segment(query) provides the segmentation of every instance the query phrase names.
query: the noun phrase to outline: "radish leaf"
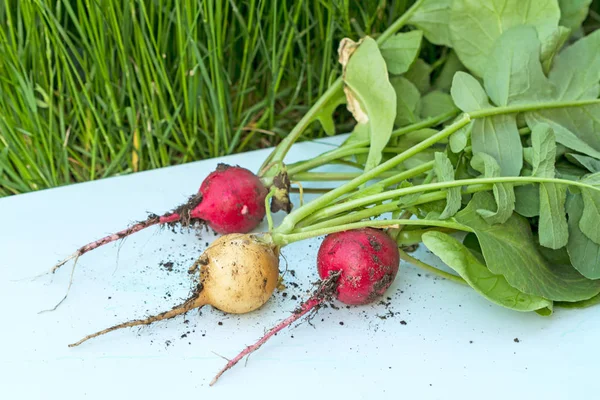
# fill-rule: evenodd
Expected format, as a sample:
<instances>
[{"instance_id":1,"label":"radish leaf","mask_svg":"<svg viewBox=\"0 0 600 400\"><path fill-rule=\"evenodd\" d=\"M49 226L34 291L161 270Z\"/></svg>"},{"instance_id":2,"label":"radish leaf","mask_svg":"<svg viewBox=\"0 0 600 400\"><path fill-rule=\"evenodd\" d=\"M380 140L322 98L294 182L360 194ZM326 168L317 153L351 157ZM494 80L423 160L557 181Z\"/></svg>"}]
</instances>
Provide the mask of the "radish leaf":
<instances>
[{"instance_id":1,"label":"radish leaf","mask_svg":"<svg viewBox=\"0 0 600 400\"><path fill-rule=\"evenodd\" d=\"M459 71L454 76L451 89L451 96L458 108L465 112L469 112L489 108L491 108L487 94L477 79L465 72Z\"/></svg>"},{"instance_id":2,"label":"radish leaf","mask_svg":"<svg viewBox=\"0 0 600 400\"><path fill-rule=\"evenodd\" d=\"M564 301L576 301L588 299L600 292L600 281L592 281L587 279L570 266L557 266L549 264L537 250L529 224L526 219L514 213L504 224L489 225L477 212L478 209L493 209L494 201L489 193L481 192L476 194L465 208L456 214L455 218L458 222L471 228L478 238L487 266L493 273L502 275L506 278L510 285L526 293L543 297L551 300Z\"/></svg>"},{"instance_id":3,"label":"radish leaf","mask_svg":"<svg viewBox=\"0 0 600 400\"><path fill-rule=\"evenodd\" d=\"M397 99L396 108L395 126L402 127L416 122L419 120L420 106L420 93L416 86L410 81L403 77L399 76L390 78L390 82L395 91Z\"/></svg>"},{"instance_id":4,"label":"radish leaf","mask_svg":"<svg viewBox=\"0 0 600 400\"><path fill-rule=\"evenodd\" d=\"M568 214L569 238L567 249L572 265L583 275L590 279L600 279L600 250L600 245L593 241L582 232L579 226L583 215L584 203L581 195L571 195L567 202L566 209Z\"/></svg>"},{"instance_id":5,"label":"radish leaf","mask_svg":"<svg viewBox=\"0 0 600 400\"><path fill-rule=\"evenodd\" d=\"M383 150L390 138L396 113L396 94L389 80L385 62L375 40L366 36L361 42L355 43L348 39L344 39L340 45L340 61L343 67L344 90L346 94L348 108L352 113L357 122L354 133L359 137L367 137L370 141L370 148L365 167L365 171L372 169L380 163Z\"/></svg>"},{"instance_id":6,"label":"radish leaf","mask_svg":"<svg viewBox=\"0 0 600 400\"><path fill-rule=\"evenodd\" d=\"M478 293L495 304L517 311L532 311L544 308L552 308L552 302L542 297L526 294L511 286L503 275L493 273L482 263L462 244L451 236L440 232L433 231L424 233L422 237L423 243L448 266L454 270Z\"/></svg>"},{"instance_id":7,"label":"radish leaf","mask_svg":"<svg viewBox=\"0 0 600 400\"><path fill-rule=\"evenodd\" d=\"M541 52L540 59L545 75L549 72L552 66L555 57L568 39L571 32L571 30L562 26L558 26L549 36L545 37L543 42L541 44Z\"/></svg>"},{"instance_id":8,"label":"radish leaf","mask_svg":"<svg viewBox=\"0 0 600 400\"><path fill-rule=\"evenodd\" d=\"M517 128L516 117L513 115L499 115L482 119L476 119L473 123L471 138L472 147L475 154L481 152L486 153L494 157L500 166L501 170L501 176L519 176L523 163L522 148L521 139Z\"/></svg>"},{"instance_id":9,"label":"radish leaf","mask_svg":"<svg viewBox=\"0 0 600 400\"><path fill-rule=\"evenodd\" d=\"M476 212L483 217L490 224L504 223L512 214L514 210L515 200L513 185L509 183L493 184L493 193L497 206L497 211L492 211L485 209L480 209ZM494 158L485 153L477 153L471 160L471 164L474 169L482 173L483 177L491 178L500 176L500 167Z\"/></svg>"},{"instance_id":10,"label":"radish leaf","mask_svg":"<svg viewBox=\"0 0 600 400\"><path fill-rule=\"evenodd\" d=\"M318 119L326 134L331 136L335 134L335 125L332 114L335 112L336 108L342 104L346 104L346 98L345 94L343 90L339 90L333 97L329 99L327 103L326 103L315 117Z\"/></svg>"},{"instance_id":11,"label":"radish leaf","mask_svg":"<svg viewBox=\"0 0 600 400\"><path fill-rule=\"evenodd\" d=\"M516 26L503 33L498 39L486 65L485 72L483 76L485 89L491 100L498 106L536 101L550 98L551 90L548 80L544 74L540 61L540 53L541 45L535 29L529 26Z\"/></svg>"},{"instance_id":12,"label":"radish leaf","mask_svg":"<svg viewBox=\"0 0 600 400\"><path fill-rule=\"evenodd\" d=\"M436 152L434 156L435 157L434 170L439 182L447 182L455 180L455 172L451 162L446 154L441 152ZM446 198L446 206L438 219L446 219L454 216L461 206L461 192L460 187L456 187L447 189Z\"/></svg>"},{"instance_id":13,"label":"radish leaf","mask_svg":"<svg viewBox=\"0 0 600 400\"><path fill-rule=\"evenodd\" d=\"M478 0L453 0L450 15L449 29L452 44L463 64L477 76L483 76L488 58L492 52L496 41L504 32L514 26L523 25L529 25L535 27L542 39L551 35L553 30L558 24L560 17L560 11L557 0L495 0L489 1L484 4Z\"/></svg>"},{"instance_id":14,"label":"radish leaf","mask_svg":"<svg viewBox=\"0 0 600 400\"><path fill-rule=\"evenodd\" d=\"M410 32L397 34L390 38L380 46L381 53L386 62L388 71L392 74L399 75L407 72L417 57L421 48L423 32L416 30Z\"/></svg>"},{"instance_id":15,"label":"radish leaf","mask_svg":"<svg viewBox=\"0 0 600 400\"><path fill-rule=\"evenodd\" d=\"M409 23L414 25L423 31L426 38L432 43L439 45L443 45L451 47L449 27L448 26L452 0L425 0L410 18Z\"/></svg>"},{"instance_id":16,"label":"radish leaf","mask_svg":"<svg viewBox=\"0 0 600 400\"><path fill-rule=\"evenodd\" d=\"M448 113L454 111L458 111L450 95L449 94L438 90L434 90L425 95L421 99L421 106L420 117L424 119Z\"/></svg>"},{"instance_id":17,"label":"radish leaf","mask_svg":"<svg viewBox=\"0 0 600 400\"><path fill-rule=\"evenodd\" d=\"M561 12L560 25L564 26L572 30L575 30L579 28L585 19L588 13L590 4L592 3L592 0L558 0Z\"/></svg>"},{"instance_id":18,"label":"radish leaf","mask_svg":"<svg viewBox=\"0 0 600 400\"><path fill-rule=\"evenodd\" d=\"M566 186L552 183L544 183L539 186L540 209L539 230L539 240L541 245L553 249L558 249L565 246L568 241L568 227L565 215Z\"/></svg>"}]
</instances>

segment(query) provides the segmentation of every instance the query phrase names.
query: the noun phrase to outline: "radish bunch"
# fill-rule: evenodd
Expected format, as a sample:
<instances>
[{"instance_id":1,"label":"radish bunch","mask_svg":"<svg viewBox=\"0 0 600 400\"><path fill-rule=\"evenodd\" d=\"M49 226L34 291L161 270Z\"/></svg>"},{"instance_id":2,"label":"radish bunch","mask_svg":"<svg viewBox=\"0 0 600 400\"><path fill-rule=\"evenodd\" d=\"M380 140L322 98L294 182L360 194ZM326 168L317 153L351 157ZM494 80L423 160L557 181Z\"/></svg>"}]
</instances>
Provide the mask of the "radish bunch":
<instances>
[{"instance_id":1,"label":"radish bunch","mask_svg":"<svg viewBox=\"0 0 600 400\"><path fill-rule=\"evenodd\" d=\"M343 73L264 162L258 176L243 168L221 166L204 181L198 195L172 212L158 216L80 248L71 259L152 225L180 222L184 225L203 220L218 233L229 233L211 244L190 270L199 285L186 302L154 317L127 322L90 335L73 345L120 328L143 325L180 315L194 308L210 305L228 313L245 313L257 310L271 298L279 278L279 255L282 248L302 240L324 236L315 264L320 280L317 290L289 316L226 364L213 381L288 325L333 300L358 307L376 300L391 286L398 273L400 258L450 280L467 285L493 303L516 311L551 315L555 306L582 307L600 303L600 274L597 257L600 252L599 223L600 161L587 116L600 120L598 90L600 74L580 74L578 60L597 53L600 34L591 34L557 54L541 54L541 40L534 26L498 20L511 28L473 38L461 18L450 18L452 38L469 38L452 44L460 59L449 55L433 86L429 75L415 80L415 75L424 74L423 60L416 61L424 31L396 33L428 2L420 0L375 40L367 36L357 42L343 40L338 51ZM289 149L311 123L318 120L330 128L331 111L344 101L357 122L349 138L336 149L299 163L286 165L282 162ZM344 181L336 187L321 191L321 196L292 210L288 195L292 182ZM423 243L457 273L443 271L407 255L403 248ZM457 16L488 12L465 1L455 0L449 6ZM311 170L332 163L342 163L360 168L354 173L324 173ZM472 39L494 41L477 47L484 55L460 47ZM283 209L289 214L275 227L270 213ZM269 232L250 233L266 215ZM514 54L525 56L527 68L515 61ZM393 51L407 43L411 43L398 58ZM423 15L411 22L417 26L426 19ZM564 41L550 46L557 53ZM513 84L501 86L509 75ZM453 234L459 232L464 239L461 243ZM412 64L421 66L409 74ZM557 24L559 15L547 24Z\"/></svg>"}]
</instances>

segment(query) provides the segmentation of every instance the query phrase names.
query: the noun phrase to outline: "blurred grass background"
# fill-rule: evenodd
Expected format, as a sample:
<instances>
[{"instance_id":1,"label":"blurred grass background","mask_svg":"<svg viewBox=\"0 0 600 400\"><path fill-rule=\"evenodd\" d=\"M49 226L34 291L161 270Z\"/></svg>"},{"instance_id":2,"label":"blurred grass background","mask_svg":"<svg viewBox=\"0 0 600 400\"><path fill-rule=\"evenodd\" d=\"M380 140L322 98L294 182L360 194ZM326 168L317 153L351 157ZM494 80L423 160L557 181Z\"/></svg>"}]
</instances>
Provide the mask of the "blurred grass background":
<instances>
[{"instance_id":1,"label":"blurred grass background","mask_svg":"<svg viewBox=\"0 0 600 400\"><path fill-rule=\"evenodd\" d=\"M0 177L0 196L241 152L277 143L338 75L336 44L345 36L357 38L364 32L380 32L414 1L307 0L303 1L247 0L0 0ZM306 134L311 137L321 133L315 128Z\"/></svg>"},{"instance_id":2,"label":"blurred grass background","mask_svg":"<svg viewBox=\"0 0 600 400\"><path fill-rule=\"evenodd\" d=\"M0 196L14 194L240 152L276 144L338 75L337 46L340 38L380 33L410 6L414 0L122 0L0 0ZM340 107L340 130L350 129L350 117ZM315 138L323 134L316 124L305 133L305 138ZM434 59L426 45L421 57ZM596 1L594 7L596 17L600 9Z\"/></svg>"}]
</instances>

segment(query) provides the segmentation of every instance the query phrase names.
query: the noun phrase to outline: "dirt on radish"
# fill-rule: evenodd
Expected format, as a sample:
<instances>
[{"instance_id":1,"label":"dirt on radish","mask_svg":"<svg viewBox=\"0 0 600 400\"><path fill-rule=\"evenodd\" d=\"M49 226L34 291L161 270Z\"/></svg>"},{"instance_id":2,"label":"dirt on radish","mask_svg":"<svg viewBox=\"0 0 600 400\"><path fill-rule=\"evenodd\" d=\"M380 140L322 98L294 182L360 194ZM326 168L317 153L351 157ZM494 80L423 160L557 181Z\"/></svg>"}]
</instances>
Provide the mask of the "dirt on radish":
<instances>
[{"instance_id":1,"label":"dirt on radish","mask_svg":"<svg viewBox=\"0 0 600 400\"><path fill-rule=\"evenodd\" d=\"M134 320L119 324L89 335L68 347L75 347L88 340L122 328L146 325L159 321L169 319L186 313L191 310L208 305L227 313L235 314L248 313L259 308L269 300L279 282L279 247L270 243L262 240L260 236L245 234L230 234L219 238L209 246L189 270L189 274L198 275L198 284L187 300L169 310L147 318Z\"/></svg>"},{"instance_id":2,"label":"dirt on radish","mask_svg":"<svg viewBox=\"0 0 600 400\"><path fill-rule=\"evenodd\" d=\"M398 272L400 260L398 248L396 242L383 231L369 228L359 229L339 232L328 235L321 244L317 258L318 271L322 280L318 287L310 297L298 307L294 311L290 316L272 328L254 344L247 347L227 363L224 368L219 371L210 384L215 384L222 374L234 366L245 357L257 350L273 336L307 314L316 312L326 303L335 299L347 305L364 305L372 302L381 297L393 282Z\"/></svg>"},{"instance_id":3,"label":"dirt on radish","mask_svg":"<svg viewBox=\"0 0 600 400\"><path fill-rule=\"evenodd\" d=\"M125 229L82 246L72 254L55 265L49 272L53 273L70 260L77 259L88 252L110 243L120 240L149 227L157 225L180 225L184 227L188 227L194 224L206 224L218 234L243 233L248 233L257 227L265 216L265 201L267 190L258 177L250 171L244 168L220 163L214 171L208 175L202 183L198 193L190 197L188 201L173 210L162 215L150 214L146 220L138 222Z\"/></svg>"}]
</instances>

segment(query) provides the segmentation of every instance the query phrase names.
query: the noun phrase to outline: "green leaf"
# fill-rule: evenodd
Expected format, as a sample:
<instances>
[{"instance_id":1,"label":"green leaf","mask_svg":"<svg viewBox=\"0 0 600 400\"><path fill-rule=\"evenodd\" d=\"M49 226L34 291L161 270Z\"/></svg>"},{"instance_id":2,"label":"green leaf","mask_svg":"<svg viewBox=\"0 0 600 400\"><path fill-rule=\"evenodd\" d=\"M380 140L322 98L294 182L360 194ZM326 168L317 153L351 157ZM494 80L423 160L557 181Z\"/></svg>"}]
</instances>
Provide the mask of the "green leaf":
<instances>
[{"instance_id":1,"label":"green leaf","mask_svg":"<svg viewBox=\"0 0 600 400\"><path fill-rule=\"evenodd\" d=\"M420 115L422 119L433 117L448 113L454 111L458 111L457 107L455 106L451 96L447 93L437 90L435 90L428 93L421 98L421 108Z\"/></svg>"},{"instance_id":2,"label":"green leaf","mask_svg":"<svg viewBox=\"0 0 600 400\"><path fill-rule=\"evenodd\" d=\"M396 109L395 126L400 127L412 124L419 120L420 104L420 100L421 96L419 91L413 83L404 77L391 77L390 82L395 91L397 100Z\"/></svg>"},{"instance_id":3,"label":"green leaf","mask_svg":"<svg viewBox=\"0 0 600 400\"><path fill-rule=\"evenodd\" d=\"M577 181L582 179L588 172L588 171L573 164L569 162L565 159L563 159L556 163L555 167L556 171L556 178ZM573 187L569 187L568 190L573 193L579 190Z\"/></svg>"},{"instance_id":4,"label":"green leaf","mask_svg":"<svg viewBox=\"0 0 600 400\"><path fill-rule=\"evenodd\" d=\"M567 27L574 31L579 28L585 19L589 11L589 7L593 0L558 0L561 12L560 25Z\"/></svg>"},{"instance_id":5,"label":"green leaf","mask_svg":"<svg viewBox=\"0 0 600 400\"><path fill-rule=\"evenodd\" d=\"M596 172L600 172L600 160L590 157L578 154L570 153L566 154L566 158L573 163L583 166L585 168L589 171L594 173Z\"/></svg>"},{"instance_id":6,"label":"green leaf","mask_svg":"<svg viewBox=\"0 0 600 400\"><path fill-rule=\"evenodd\" d=\"M552 249L539 245L536 247L543 257L550 263L556 265L561 265L570 266L571 264L570 258L567 251L566 247L558 249Z\"/></svg>"},{"instance_id":7,"label":"green leaf","mask_svg":"<svg viewBox=\"0 0 600 400\"><path fill-rule=\"evenodd\" d=\"M492 178L500 176L500 167L495 159L488 154L484 153L475 154L471 160L471 166L477 171L481 173L483 177L488 178Z\"/></svg>"},{"instance_id":8,"label":"green leaf","mask_svg":"<svg viewBox=\"0 0 600 400\"><path fill-rule=\"evenodd\" d=\"M545 75L549 72L552 66L555 57L568 39L571 32L571 30L562 26L557 26L549 36L545 37L542 43L540 59Z\"/></svg>"},{"instance_id":9,"label":"green leaf","mask_svg":"<svg viewBox=\"0 0 600 400\"><path fill-rule=\"evenodd\" d=\"M579 221L582 219L584 207L583 199L581 195L570 195L566 205L566 210L568 215L569 239L567 246L567 250L572 264L581 274L589 279L600 279L600 245L594 242L581 231Z\"/></svg>"},{"instance_id":10,"label":"green leaf","mask_svg":"<svg viewBox=\"0 0 600 400\"><path fill-rule=\"evenodd\" d=\"M408 23L414 25L422 30L427 40L434 44L451 47L449 30L448 25L452 0L425 0L409 19Z\"/></svg>"},{"instance_id":11,"label":"green leaf","mask_svg":"<svg viewBox=\"0 0 600 400\"><path fill-rule=\"evenodd\" d=\"M521 215L525 217L534 217L539 216L540 208L540 204L539 189L538 185L527 185L525 186L518 186L514 188L515 194L515 211Z\"/></svg>"},{"instance_id":12,"label":"green leaf","mask_svg":"<svg viewBox=\"0 0 600 400\"><path fill-rule=\"evenodd\" d=\"M502 274L494 274L483 264L461 243L449 235L435 231L423 233L422 239L424 244L447 265L454 270L478 293L495 304L517 311L532 311L552 306L552 302L542 297L526 294L511 286Z\"/></svg>"},{"instance_id":13,"label":"green leaf","mask_svg":"<svg viewBox=\"0 0 600 400\"><path fill-rule=\"evenodd\" d=\"M438 76L435 80L433 87L439 90L449 91L452 85L452 82L455 74L460 71L462 72L467 70L464 66L460 61L458 57L454 51L450 51L446 60Z\"/></svg>"},{"instance_id":14,"label":"green leaf","mask_svg":"<svg viewBox=\"0 0 600 400\"><path fill-rule=\"evenodd\" d=\"M540 123L546 123L552 128L555 134L557 142L571 149L592 157L600 159L600 136L596 133L600 131L600 104L594 104L585 106L564 108L544 111L527 112L525 115L528 126L534 126Z\"/></svg>"},{"instance_id":15,"label":"green leaf","mask_svg":"<svg viewBox=\"0 0 600 400\"><path fill-rule=\"evenodd\" d=\"M600 93L600 31L596 31L563 50L556 58L554 65L549 75L549 79L556 88L555 95L555 101L562 101L596 99ZM571 149L595 158L600 158L600 137L597 133L600 129L600 104L592 104L587 106L573 107L567 107L558 109L530 112L525 114L527 123L531 126L544 121L553 128L556 136L556 141Z\"/></svg>"},{"instance_id":16,"label":"green leaf","mask_svg":"<svg viewBox=\"0 0 600 400\"><path fill-rule=\"evenodd\" d=\"M380 163L383 150L390 138L396 113L396 94L389 80L385 62L375 40L366 36L361 42L355 43L345 38L340 46L340 59L343 66L343 78L345 85L344 89L349 109L357 121L357 128L362 136L368 135L370 141L370 148L365 167L365 171L372 169Z\"/></svg>"},{"instance_id":17,"label":"green leaf","mask_svg":"<svg viewBox=\"0 0 600 400\"><path fill-rule=\"evenodd\" d=\"M404 77L411 81L419 90L423 94L427 93L430 89L431 85L430 80L430 76L432 69L430 65L426 63L422 58L418 58L413 64L409 70L404 74Z\"/></svg>"},{"instance_id":18,"label":"green leaf","mask_svg":"<svg viewBox=\"0 0 600 400\"><path fill-rule=\"evenodd\" d=\"M496 41L503 32L514 26L529 25L536 28L541 39L547 37L558 24L560 17L560 10L556 0L493 0L486 2L484 6L480 0L453 0L451 9L449 26L451 40L454 48L464 65L478 76L483 76L487 60L493 49Z\"/></svg>"},{"instance_id":19,"label":"green leaf","mask_svg":"<svg viewBox=\"0 0 600 400\"><path fill-rule=\"evenodd\" d=\"M549 75L549 79L557 87L557 100L573 100L594 99L598 97L600 93L600 29L579 40L572 45L566 48L556 57L554 65Z\"/></svg>"},{"instance_id":20,"label":"green leaf","mask_svg":"<svg viewBox=\"0 0 600 400\"><path fill-rule=\"evenodd\" d=\"M346 96L343 90L340 89L322 106L320 110L314 118L318 119L326 134L331 136L335 134L335 124L332 116L337 107L341 105L346 103Z\"/></svg>"},{"instance_id":21,"label":"green leaf","mask_svg":"<svg viewBox=\"0 0 600 400\"><path fill-rule=\"evenodd\" d=\"M451 95L454 102L458 108L465 112L470 112L488 108L491 108L487 94L477 79L465 72L457 72L453 79L451 90Z\"/></svg>"},{"instance_id":22,"label":"green leaf","mask_svg":"<svg viewBox=\"0 0 600 400\"><path fill-rule=\"evenodd\" d=\"M544 183L539 185L540 210L539 227L539 240L541 245L553 249L559 249L567 244L569 232L565 212L566 193L567 189L565 185L561 185L550 183Z\"/></svg>"},{"instance_id":23,"label":"green leaf","mask_svg":"<svg viewBox=\"0 0 600 400\"><path fill-rule=\"evenodd\" d=\"M535 29L530 26L517 26L507 30L499 37L487 62L484 75L484 86L488 95L497 106L524 103L548 99L552 93L552 89L542 69L540 61L540 53L541 45Z\"/></svg>"},{"instance_id":24,"label":"green leaf","mask_svg":"<svg viewBox=\"0 0 600 400\"><path fill-rule=\"evenodd\" d=\"M466 146L471 135L472 130L473 126L473 122L470 123L452 134L449 139L449 144L450 148L453 153L458 153L464 150Z\"/></svg>"},{"instance_id":25,"label":"green leaf","mask_svg":"<svg viewBox=\"0 0 600 400\"><path fill-rule=\"evenodd\" d=\"M519 133L517 127L515 115L499 115L482 119L476 119L473 123L471 138L473 153L486 153L492 156L499 163L501 170L501 176L519 176L523 163L523 150Z\"/></svg>"},{"instance_id":26,"label":"green leaf","mask_svg":"<svg viewBox=\"0 0 600 400\"><path fill-rule=\"evenodd\" d=\"M477 213L478 209L493 209L494 201L490 194L485 192L479 192L474 195L470 203L454 217L458 222L471 228L477 236L487 265L491 272L502 275L506 278L510 285L528 294L559 301L577 301L587 299L600 293L600 281L592 281L587 279L570 266L557 266L549 264L538 251L528 221L517 214L513 214L504 224L490 225Z\"/></svg>"},{"instance_id":27,"label":"green leaf","mask_svg":"<svg viewBox=\"0 0 600 400\"><path fill-rule=\"evenodd\" d=\"M558 307L576 309L581 309L591 307L600 304L600 294L589 299L575 302L555 302L554 304Z\"/></svg>"},{"instance_id":28,"label":"green leaf","mask_svg":"<svg viewBox=\"0 0 600 400\"><path fill-rule=\"evenodd\" d=\"M533 168L532 175L536 177L553 178L555 177L555 170L556 148L555 137L551 128L546 124L539 124L532 128L531 136L532 144L532 159L531 163Z\"/></svg>"},{"instance_id":29,"label":"green leaf","mask_svg":"<svg viewBox=\"0 0 600 400\"><path fill-rule=\"evenodd\" d=\"M397 75L404 74L412 66L420 51L423 35L424 32L417 30L406 33L398 33L387 40L380 47L382 56L384 57L389 73Z\"/></svg>"},{"instance_id":30,"label":"green leaf","mask_svg":"<svg viewBox=\"0 0 600 400\"><path fill-rule=\"evenodd\" d=\"M490 224L504 223L513 213L515 206L515 196L513 186L511 183L493 184L493 194L497 207L497 211L491 211L484 208L476 211L480 215ZM483 177L491 178L500 176L500 167L494 158L485 153L476 153L471 160L471 164L474 169L482 173Z\"/></svg>"},{"instance_id":31,"label":"green leaf","mask_svg":"<svg viewBox=\"0 0 600 400\"><path fill-rule=\"evenodd\" d=\"M600 244L600 191L591 189L582 188L581 191L584 203L583 214L579 223L579 227L584 234L590 239L597 244Z\"/></svg>"},{"instance_id":32,"label":"green leaf","mask_svg":"<svg viewBox=\"0 0 600 400\"><path fill-rule=\"evenodd\" d=\"M453 165L446 154L441 152L436 152L434 156L435 157L434 170L439 182L449 182L455 180ZM446 206L439 218L442 219L446 219L454 216L461 207L461 191L460 187L456 187L447 189L446 200Z\"/></svg>"}]
</instances>

